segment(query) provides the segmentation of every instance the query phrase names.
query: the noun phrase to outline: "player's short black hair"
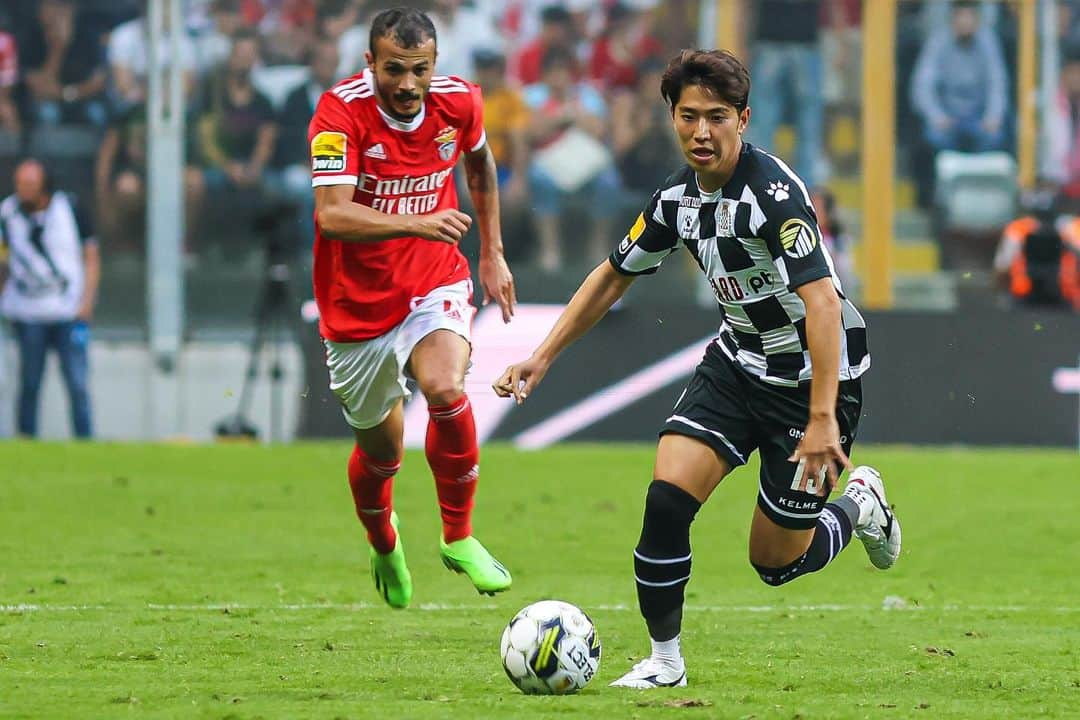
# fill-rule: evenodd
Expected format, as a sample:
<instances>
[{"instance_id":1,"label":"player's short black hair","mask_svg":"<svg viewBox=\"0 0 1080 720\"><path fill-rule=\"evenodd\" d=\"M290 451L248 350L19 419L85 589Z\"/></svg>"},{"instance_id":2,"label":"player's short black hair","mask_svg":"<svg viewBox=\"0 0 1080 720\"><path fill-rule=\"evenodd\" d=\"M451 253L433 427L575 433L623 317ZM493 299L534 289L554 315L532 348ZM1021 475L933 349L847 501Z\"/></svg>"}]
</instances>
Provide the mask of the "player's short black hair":
<instances>
[{"instance_id":1,"label":"player's short black hair","mask_svg":"<svg viewBox=\"0 0 1080 720\"><path fill-rule=\"evenodd\" d=\"M382 37L389 37L401 48L417 48L429 39L437 41L435 27L428 15L414 8L404 7L396 7L379 12L372 20L369 38L369 49L374 56L376 40Z\"/></svg>"},{"instance_id":2,"label":"player's short black hair","mask_svg":"<svg viewBox=\"0 0 1080 720\"><path fill-rule=\"evenodd\" d=\"M963 9L978 10L979 5L978 0L954 0L952 7L954 13Z\"/></svg>"},{"instance_id":3,"label":"player's short black hair","mask_svg":"<svg viewBox=\"0 0 1080 720\"><path fill-rule=\"evenodd\" d=\"M743 63L730 51L685 49L669 61L661 83L661 94L673 112L685 85L697 85L708 90L720 99L732 105L740 113L747 107L751 84L749 72Z\"/></svg>"}]
</instances>

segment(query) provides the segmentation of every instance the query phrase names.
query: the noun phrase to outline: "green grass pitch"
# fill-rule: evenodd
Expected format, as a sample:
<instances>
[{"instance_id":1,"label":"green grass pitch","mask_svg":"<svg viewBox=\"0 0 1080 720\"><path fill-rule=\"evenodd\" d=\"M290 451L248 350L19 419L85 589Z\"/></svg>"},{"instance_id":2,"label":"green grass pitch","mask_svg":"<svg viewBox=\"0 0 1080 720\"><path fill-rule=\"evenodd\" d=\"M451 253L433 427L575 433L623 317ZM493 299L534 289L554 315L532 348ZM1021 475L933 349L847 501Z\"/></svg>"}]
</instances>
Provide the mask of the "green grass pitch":
<instances>
[{"instance_id":1,"label":"green grass pitch","mask_svg":"<svg viewBox=\"0 0 1080 720\"><path fill-rule=\"evenodd\" d=\"M741 469L721 486L694 523L695 560L684 633L690 687L645 693L606 687L648 648L635 604L631 558L654 449L643 446L571 446L533 453L485 447L475 533L515 573L514 589L491 600L442 567L437 556L438 513L423 455L410 453L396 482L396 504L416 589L413 609L395 612L382 605L368 577L366 549L344 479L347 445L169 447L0 443L0 717L353 718L1001 718L1080 717L1080 460L1074 452L858 448L854 460L880 467L904 527L904 553L889 572L874 571L857 541L827 570L775 590L760 583L746 561L746 537L756 489L756 468ZM591 613L604 644L600 674L581 695L560 698L523 696L505 679L497 652L502 627L521 606L541 598L564 598Z\"/></svg>"}]
</instances>

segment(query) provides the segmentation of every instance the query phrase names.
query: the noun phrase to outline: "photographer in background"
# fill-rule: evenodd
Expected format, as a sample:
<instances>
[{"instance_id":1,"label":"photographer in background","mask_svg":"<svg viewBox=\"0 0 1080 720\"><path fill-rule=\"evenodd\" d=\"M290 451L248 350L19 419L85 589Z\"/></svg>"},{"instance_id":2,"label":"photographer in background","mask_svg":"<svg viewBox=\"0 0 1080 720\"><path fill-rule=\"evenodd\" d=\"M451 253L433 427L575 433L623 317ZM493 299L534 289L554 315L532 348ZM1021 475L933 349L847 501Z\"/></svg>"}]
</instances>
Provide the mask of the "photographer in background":
<instances>
[{"instance_id":1,"label":"photographer in background","mask_svg":"<svg viewBox=\"0 0 1080 720\"><path fill-rule=\"evenodd\" d=\"M54 189L43 163L33 158L22 161L14 172L15 193L0 202L0 242L8 259L9 278L0 281L0 312L11 321L19 351L20 364L17 409L17 432L29 437L37 436L39 397L47 352L51 349L57 353L69 396L74 436L81 438L91 437L91 412L88 388L88 324L93 314L100 274L100 259L97 242L87 221L71 195Z\"/></svg>"},{"instance_id":2,"label":"photographer in background","mask_svg":"<svg viewBox=\"0 0 1080 720\"><path fill-rule=\"evenodd\" d=\"M1026 214L1006 225L994 261L994 270L1000 286L1007 290L1013 300L1024 305L1063 306L1080 311L1080 219L1058 214L1058 190L1056 184L1043 180L1035 190L1023 194L1022 205Z\"/></svg>"}]
</instances>

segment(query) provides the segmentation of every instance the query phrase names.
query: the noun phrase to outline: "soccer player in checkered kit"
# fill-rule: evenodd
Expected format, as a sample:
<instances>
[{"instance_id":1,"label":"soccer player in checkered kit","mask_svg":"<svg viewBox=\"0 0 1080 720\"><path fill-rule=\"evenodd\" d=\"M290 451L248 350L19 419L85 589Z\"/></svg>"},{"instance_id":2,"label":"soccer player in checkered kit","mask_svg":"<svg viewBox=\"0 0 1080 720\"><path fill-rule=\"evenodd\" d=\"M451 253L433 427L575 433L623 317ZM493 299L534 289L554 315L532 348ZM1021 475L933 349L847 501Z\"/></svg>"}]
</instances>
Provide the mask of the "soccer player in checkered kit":
<instances>
[{"instance_id":1,"label":"soccer player in checkered kit","mask_svg":"<svg viewBox=\"0 0 1080 720\"><path fill-rule=\"evenodd\" d=\"M473 221L459 209L452 170L462 154L476 214L481 245L479 275L485 302L496 300L507 323L516 303L513 279L503 255L498 204L496 168L484 133L480 87L457 77L436 75L436 31L429 18L417 9L397 8L378 13L372 21L367 69L336 84L321 97L309 128L316 217L313 281L332 388L357 439L347 466L356 511L368 534L372 575L377 589L391 607L409 606L413 586L392 501L392 485L403 455L403 401L409 396L405 378L414 378L429 407L425 454L435 480L443 527L438 547L445 566L467 576L479 592L491 594L509 589L512 576L472 534L471 517L479 471L478 443L472 410L463 385L470 354L470 326L474 313L469 265L457 245Z\"/></svg>"},{"instance_id":2,"label":"soccer player in checkered kit","mask_svg":"<svg viewBox=\"0 0 1080 720\"><path fill-rule=\"evenodd\" d=\"M867 466L853 468L848 458L861 414L860 376L870 367L865 321L844 294L821 235L805 183L780 159L741 140L751 116L749 72L729 51L685 50L668 64L659 90L672 111L673 126L687 163L660 187L610 257L586 278L548 336L528 359L510 366L492 385L497 393L521 403L534 392L558 354L595 324L639 276L653 273L667 256L683 246L697 262L715 292L721 316L720 329L661 428L652 481L646 493L643 527L633 556L639 606L651 637L652 653L611 685L638 689L687 685L680 641L685 587L691 576L690 526L697 512L723 478L757 450L761 460L759 492L749 535L749 560L764 582L775 587L827 566L856 534L876 568L890 568L900 553L901 529L887 502L880 473ZM827 500L843 469L851 469L844 493L831 502Z\"/></svg>"}]
</instances>

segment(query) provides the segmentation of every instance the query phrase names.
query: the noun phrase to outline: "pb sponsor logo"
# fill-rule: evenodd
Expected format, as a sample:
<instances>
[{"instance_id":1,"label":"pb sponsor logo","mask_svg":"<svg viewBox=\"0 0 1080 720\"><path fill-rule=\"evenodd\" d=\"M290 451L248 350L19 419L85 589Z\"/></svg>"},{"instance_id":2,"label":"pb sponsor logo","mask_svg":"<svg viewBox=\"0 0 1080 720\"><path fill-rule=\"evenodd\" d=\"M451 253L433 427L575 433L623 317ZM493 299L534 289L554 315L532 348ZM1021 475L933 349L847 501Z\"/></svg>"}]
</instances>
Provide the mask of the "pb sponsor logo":
<instances>
[{"instance_id":1,"label":"pb sponsor logo","mask_svg":"<svg viewBox=\"0 0 1080 720\"><path fill-rule=\"evenodd\" d=\"M790 218L782 224L779 233L780 241L785 253L789 256L797 259L806 257L812 253L818 243L817 231L805 221L799 218Z\"/></svg>"},{"instance_id":2,"label":"pb sponsor logo","mask_svg":"<svg viewBox=\"0 0 1080 720\"><path fill-rule=\"evenodd\" d=\"M345 161L347 142L347 138L344 133L334 132L320 132L312 139L311 144L312 172L317 173L342 172L345 168Z\"/></svg>"}]
</instances>

